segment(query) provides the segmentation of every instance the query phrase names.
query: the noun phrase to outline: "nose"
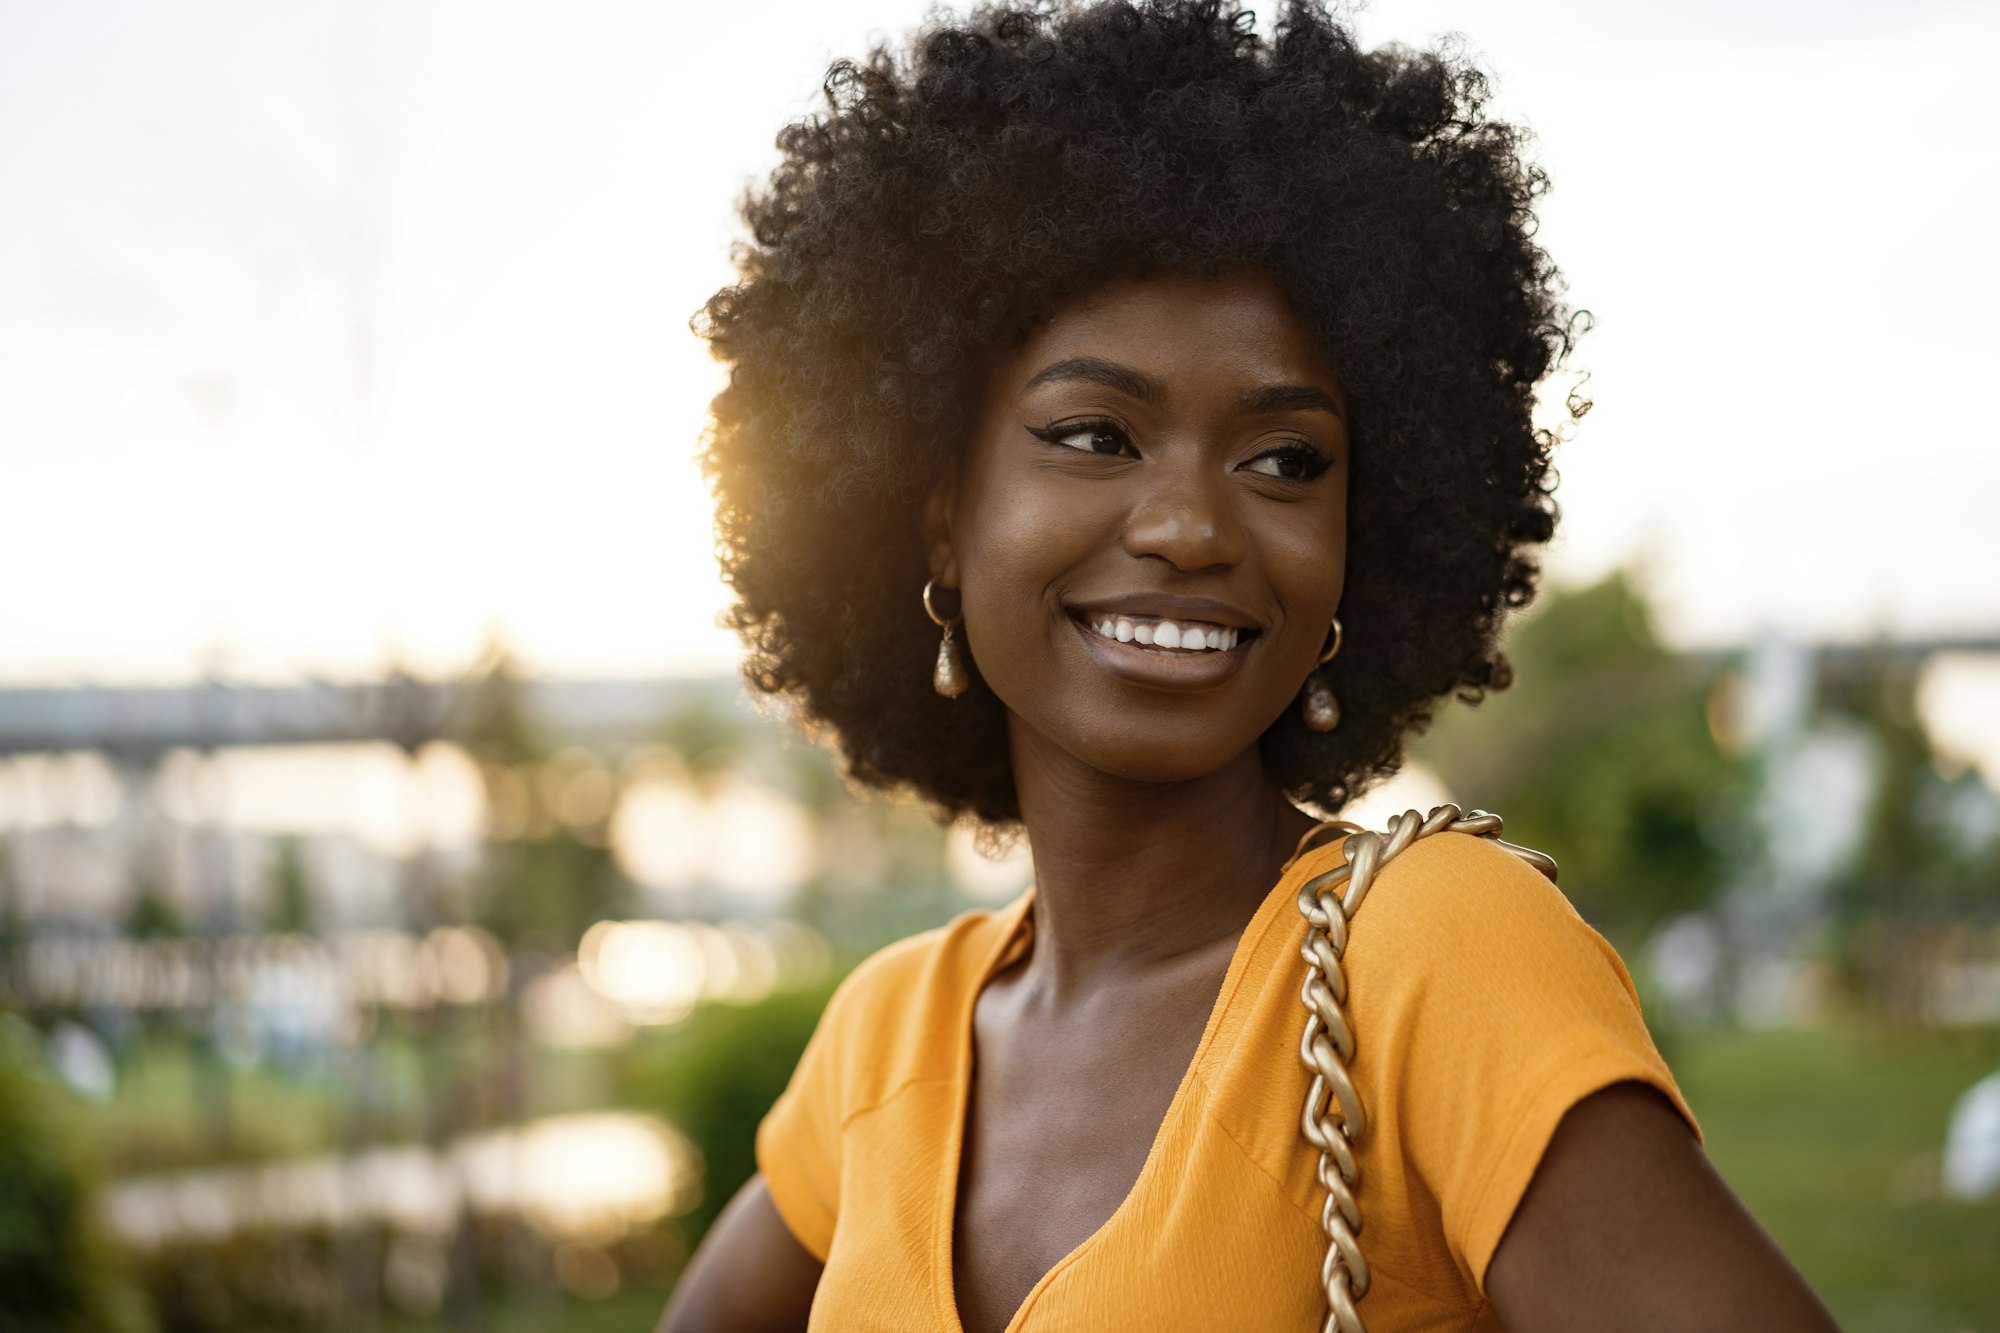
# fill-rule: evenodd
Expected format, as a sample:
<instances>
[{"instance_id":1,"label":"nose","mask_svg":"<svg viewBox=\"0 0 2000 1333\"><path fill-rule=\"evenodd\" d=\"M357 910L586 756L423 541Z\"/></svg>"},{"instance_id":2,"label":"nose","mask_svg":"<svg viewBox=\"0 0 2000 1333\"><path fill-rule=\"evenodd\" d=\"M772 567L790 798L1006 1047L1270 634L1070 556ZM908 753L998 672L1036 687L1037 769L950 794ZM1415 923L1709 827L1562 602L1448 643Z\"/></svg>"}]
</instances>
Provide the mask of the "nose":
<instances>
[{"instance_id":1,"label":"nose","mask_svg":"<svg viewBox=\"0 0 2000 1333\"><path fill-rule=\"evenodd\" d=\"M1124 548L1135 557L1159 556L1184 573L1240 563L1246 556L1246 536L1227 477L1219 475L1205 449L1174 450L1180 457L1159 458L1146 472L1144 483L1128 515L1123 538Z\"/></svg>"}]
</instances>

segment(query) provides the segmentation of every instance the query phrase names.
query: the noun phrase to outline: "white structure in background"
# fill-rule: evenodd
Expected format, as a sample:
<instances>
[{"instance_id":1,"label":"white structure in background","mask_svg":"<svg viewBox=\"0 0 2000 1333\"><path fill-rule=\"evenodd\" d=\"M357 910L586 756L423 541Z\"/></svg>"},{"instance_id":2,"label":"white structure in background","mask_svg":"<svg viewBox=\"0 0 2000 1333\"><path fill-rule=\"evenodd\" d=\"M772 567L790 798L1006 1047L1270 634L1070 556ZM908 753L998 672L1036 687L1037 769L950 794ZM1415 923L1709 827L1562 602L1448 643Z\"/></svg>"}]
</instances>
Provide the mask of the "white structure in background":
<instances>
[{"instance_id":1,"label":"white structure in background","mask_svg":"<svg viewBox=\"0 0 2000 1333\"><path fill-rule=\"evenodd\" d=\"M598 921L585 933L576 958L533 980L522 1002L529 1032L541 1044L573 1048L607 1047L627 1040L636 1026L670 1026L686 1019L700 1003L754 1004L777 989L811 984L824 976L833 962L827 944L812 928L782 918L760 923L726 922L719 925L651 919Z\"/></svg>"},{"instance_id":2,"label":"white structure in background","mask_svg":"<svg viewBox=\"0 0 2000 1333\"><path fill-rule=\"evenodd\" d=\"M699 1196L699 1155L683 1135L656 1117L621 1111L549 1116L516 1129L495 1130L453 1140L442 1152L415 1146L380 1146L345 1156L314 1156L255 1166L220 1167L127 1178L110 1187L108 1212L113 1231L126 1243L147 1249L190 1238L218 1240L249 1230L335 1228L362 1220L440 1236L448 1234L461 1208L517 1215L547 1237L608 1240L690 1208Z\"/></svg>"},{"instance_id":3,"label":"white structure in background","mask_svg":"<svg viewBox=\"0 0 2000 1333\"><path fill-rule=\"evenodd\" d=\"M1972 1201L2000 1193L2000 1073L1995 1073L1974 1084L1957 1102L1949 1123L1941 1170L1943 1190L1949 1197Z\"/></svg>"},{"instance_id":4,"label":"white structure in background","mask_svg":"<svg viewBox=\"0 0 2000 1333\"><path fill-rule=\"evenodd\" d=\"M91 1029L65 1019L55 1025L48 1039L47 1054L51 1064L73 1091L95 1103L109 1102L116 1088L117 1076L113 1056L103 1039Z\"/></svg>"},{"instance_id":5,"label":"white structure in background","mask_svg":"<svg viewBox=\"0 0 2000 1333\"><path fill-rule=\"evenodd\" d=\"M1720 923L1714 913L1701 911L1678 914L1662 923L1645 945L1646 971L1678 1016L1698 1022L1715 1018L1724 1000L1726 948Z\"/></svg>"},{"instance_id":6,"label":"white structure in background","mask_svg":"<svg viewBox=\"0 0 2000 1333\"><path fill-rule=\"evenodd\" d=\"M718 907L741 914L772 915L784 912L820 865L819 831L812 813L784 791L747 775L731 773L709 791L699 791L685 776L650 774L641 777L620 794L611 821L611 846L620 870L647 892L648 908L673 915Z\"/></svg>"},{"instance_id":7,"label":"white structure in background","mask_svg":"<svg viewBox=\"0 0 2000 1333\"><path fill-rule=\"evenodd\" d=\"M1743 740L1758 756L1761 776L1754 812L1762 853L1723 896L1720 909L1725 935L1735 954L1734 1001L1739 1018L1754 1025L1783 1025L1807 1016L1817 1001L1803 959L1803 939L1824 924L1833 879L1860 850L1867 809L1877 784L1877 745L1865 730L1843 718L1813 718L1817 668L1813 648L1769 630L1750 651L1736 722Z\"/></svg>"}]
</instances>

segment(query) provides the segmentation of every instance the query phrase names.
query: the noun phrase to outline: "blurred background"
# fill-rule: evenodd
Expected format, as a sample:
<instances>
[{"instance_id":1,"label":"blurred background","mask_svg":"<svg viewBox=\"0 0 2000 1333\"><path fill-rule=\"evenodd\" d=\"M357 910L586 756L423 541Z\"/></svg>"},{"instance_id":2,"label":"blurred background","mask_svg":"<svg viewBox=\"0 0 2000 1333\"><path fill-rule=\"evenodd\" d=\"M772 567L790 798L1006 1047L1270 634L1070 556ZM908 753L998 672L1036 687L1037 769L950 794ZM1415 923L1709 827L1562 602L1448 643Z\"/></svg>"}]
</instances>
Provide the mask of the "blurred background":
<instances>
[{"instance_id":1,"label":"blurred background","mask_svg":"<svg viewBox=\"0 0 2000 1333\"><path fill-rule=\"evenodd\" d=\"M810 110L826 62L916 23L921 0L840 0L691 7L650 2L0 2L0 981L0 1330L644 1330L709 1219L751 1168L750 1137L842 971L878 944L1022 889L1026 859L989 860L913 806L852 798L828 759L749 706L737 686L694 451L718 374L685 321L728 274L734 198L775 160L775 130ZM2000 85L2000 5L1939 0L1695 0L1667 11L1549 1L1383 0L1355 17L1369 43L1461 33L1554 177L1541 234L1598 324L1552 401L1581 386L1598 405L1561 454L1563 519L1547 594L1511 634L1518 688L1440 722L1402 775L1347 813L1368 822L1448 797L1505 812L1510 837L1556 854L1571 898L1628 959L1720 1167L1852 1330L2000 1330L2000 444L1987 402L2000 349L1999 162L1985 128Z\"/></svg>"}]
</instances>

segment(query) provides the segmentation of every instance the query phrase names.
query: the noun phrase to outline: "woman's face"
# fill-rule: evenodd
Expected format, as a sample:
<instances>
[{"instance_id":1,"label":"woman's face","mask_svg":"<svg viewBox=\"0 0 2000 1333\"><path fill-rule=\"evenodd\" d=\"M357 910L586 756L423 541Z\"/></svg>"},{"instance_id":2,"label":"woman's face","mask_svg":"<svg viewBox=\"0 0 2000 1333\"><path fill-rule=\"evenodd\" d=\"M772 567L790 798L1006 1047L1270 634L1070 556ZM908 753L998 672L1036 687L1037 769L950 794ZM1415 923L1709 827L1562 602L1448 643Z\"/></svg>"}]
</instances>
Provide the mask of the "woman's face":
<instances>
[{"instance_id":1,"label":"woman's face","mask_svg":"<svg viewBox=\"0 0 2000 1333\"><path fill-rule=\"evenodd\" d=\"M1341 386L1306 328L1267 276L1246 270L1213 277L1174 273L1114 282L1061 306L990 373L965 457L926 515L934 573L961 590L965 639L980 674L1011 712L1016 744L1047 742L1097 770L1136 781L1180 781L1214 772L1241 756L1294 699L1324 646L1343 586L1348 437Z\"/></svg>"}]
</instances>

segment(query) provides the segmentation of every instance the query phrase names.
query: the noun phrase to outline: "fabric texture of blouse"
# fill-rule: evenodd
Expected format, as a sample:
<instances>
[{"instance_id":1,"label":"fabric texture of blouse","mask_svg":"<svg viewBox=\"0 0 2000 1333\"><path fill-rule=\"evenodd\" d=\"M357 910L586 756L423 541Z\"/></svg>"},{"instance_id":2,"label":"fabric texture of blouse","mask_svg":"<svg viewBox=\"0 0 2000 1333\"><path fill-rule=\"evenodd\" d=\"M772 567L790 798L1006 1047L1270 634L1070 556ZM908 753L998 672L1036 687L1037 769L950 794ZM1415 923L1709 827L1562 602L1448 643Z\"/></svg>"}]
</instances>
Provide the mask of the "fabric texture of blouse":
<instances>
[{"instance_id":1,"label":"fabric texture of blouse","mask_svg":"<svg viewBox=\"0 0 2000 1333\"><path fill-rule=\"evenodd\" d=\"M1344 967L1357 1050L1350 1071L1371 1121L1358 1150L1361 1238L1373 1285L1358 1307L1371 1333L1501 1328L1483 1293L1486 1267L1564 1111L1594 1091L1630 1079L1659 1088L1692 1126L1695 1121L1645 1028L1632 982L1617 955L1542 875L1484 839L1444 832L1415 842L1382 868L1352 924ZM1318 1220L1323 1194L1298 1125L1309 1076L1297 1053L1302 1028L1299 885L1339 862L1338 841L1301 856L1274 887L1241 936L1195 1053L1131 1191L1104 1224L1041 1278L1008 1324L1008 1333L1318 1329L1325 1311L1318 1276L1326 1245ZM757 1161L777 1210L801 1243L825 1264L808 1325L814 1333L962 1333L952 1285L953 1222L971 1068L973 1003L987 979L1031 946L1030 892L1004 910L972 913L880 951L838 989L786 1089L757 1131Z\"/></svg>"}]
</instances>

